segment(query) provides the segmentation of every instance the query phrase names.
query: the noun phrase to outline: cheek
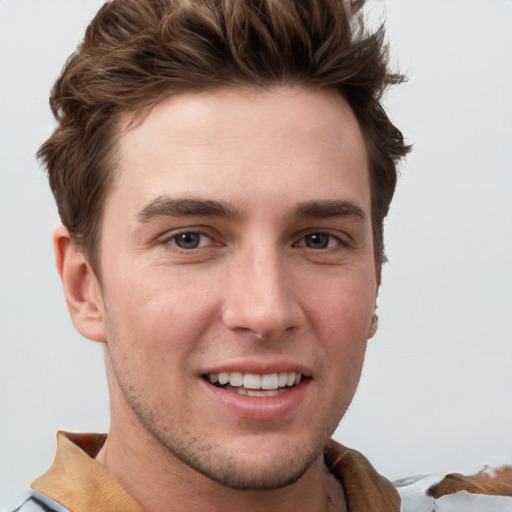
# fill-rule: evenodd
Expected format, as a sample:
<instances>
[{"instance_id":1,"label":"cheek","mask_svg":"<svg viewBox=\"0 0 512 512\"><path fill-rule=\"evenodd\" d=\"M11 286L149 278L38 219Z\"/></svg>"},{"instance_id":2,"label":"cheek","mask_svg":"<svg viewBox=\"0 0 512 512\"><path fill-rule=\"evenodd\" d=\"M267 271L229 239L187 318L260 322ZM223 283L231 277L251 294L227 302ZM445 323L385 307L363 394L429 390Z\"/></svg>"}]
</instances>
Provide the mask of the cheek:
<instances>
[{"instance_id":1,"label":"cheek","mask_svg":"<svg viewBox=\"0 0 512 512\"><path fill-rule=\"evenodd\" d=\"M376 287L375 280L372 274L362 273L357 276L336 276L321 286L317 283L315 287L309 285L308 289L315 291L308 294L302 308L309 311L309 316L318 328L323 330L329 338L344 337L347 342L355 338L359 339L363 337L366 342L368 336L376 302Z\"/></svg>"},{"instance_id":2,"label":"cheek","mask_svg":"<svg viewBox=\"0 0 512 512\"><path fill-rule=\"evenodd\" d=\"M375 285L371 278L340 280L322 290L318 289L304 306L309 308L307 315L313 328L321 342L319 347L323 351L325 356L324 361L328 368L325 372L326 376L340 386L348 390L354 389L358 381L371 328L375 305Z\"/></svg>"},{"instance_id":3,"label":"cheek","mask_svg":"<svg viewBox=\"0 0 512 512\"><path fill-rule=\"evenodd\" d=\"M162 359L175 360L193 349L195 343L213 322L218 308L214 292L215 287L198 285L197 280L183 279L183 273L180 279L163 269L159 271L153 270L145 272L140 270L129 273L127 278L119 273L112 275L104 289L104 297L106 308L107 330L115 340L145 359L155 359L155 353Z\"/></svg>"}]
</instances>

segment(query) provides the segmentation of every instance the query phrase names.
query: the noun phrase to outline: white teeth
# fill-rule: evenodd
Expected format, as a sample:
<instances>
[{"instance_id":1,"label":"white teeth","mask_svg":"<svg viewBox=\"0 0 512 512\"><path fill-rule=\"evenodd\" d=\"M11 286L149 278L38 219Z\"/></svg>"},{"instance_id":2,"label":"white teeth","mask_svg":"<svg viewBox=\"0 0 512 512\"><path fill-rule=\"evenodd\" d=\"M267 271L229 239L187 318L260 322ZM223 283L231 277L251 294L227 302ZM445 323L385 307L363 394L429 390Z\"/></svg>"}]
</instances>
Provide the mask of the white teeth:
<instances>
[{"instance_id":1,"label":"white teeth","mask_svg":"<svg viewBox=\"0 0 512 512\"><path fill-rule=\"evenodd\" d=\"M230 374L230 378L229 381L230 385L236 387L243 386L244 380L244 375L240 372L234 372Z\"/></svg>"},{"instance_id":2,"label":"white teeth","mask_svg":"<svg viewBox=\"0 0 512 512\"><path fill-rule=\"evenodd\" d=\"M243 381L243 385L245 388L252 389L261 389L261 376L256 374L250 374L248 373L244 375Z\"/></svg>"},{"instance_id":3,"label":"white teeth","mask_svg":"<svg viewBox=\"0 0 512 512\"><path fill-rule=\"evenodd\" d=\"M230 378L230 374L226 372L221 372L218 377L218 380L220 385L224 385L228 383Z\"/></svg>"},{"instance_id":4,"label":"white teeth","mask_svg":"<svg viewBox=\"0 0 512 512\"><path fill-rule=\"evenodd\" d=\"M273 390L278 389L278 375L276 374L271 374L269 375L263 375L261 379L261 389L269 390Z\"/></svg>"},{"instance_id":5,"label":"white teeth","mask_svg":"<svg viewBox=\"0 0 512 512\"><path fill-rule=\"evenodd\" d=\"M247 390L247 396L267 397L272 396L276 396L280 394L280 391L276 390L264 390L266 391L260 390Z\"/></svg>"},{"instance_id":6,"label":"white teeth","mask_svg":"<svg viewBox=\"0 0 512 512\"><path fill-rule=\"evenodd\" d=\"M267 391L272 390L277 390L281 388L297 385L301 382L302 376L300 373L290 372L285 372L261 375L248 373L236 372L222 372L218 374L211 373L206 376L209 382L213 384L217 383L222 386L227 385L233 388L237 388L237 392L242 392L239 394L250 394L241 391L244 390L266 390L264 395L257 395L251 394L251 396L275 396Z\"/></svg>"},{"instance_id":7,"label":"white teeth","mask_svg":"<svg viewBox=\"0 0 512 512\"><path fill-rule=\"evenodd\" d=\"M256 397L271 397L279 395L285 392L285 389L261 390L247 389L243 387L233 387L229 385L224 389L226 389L241 395Z\"/></svg>"}]
</instances>

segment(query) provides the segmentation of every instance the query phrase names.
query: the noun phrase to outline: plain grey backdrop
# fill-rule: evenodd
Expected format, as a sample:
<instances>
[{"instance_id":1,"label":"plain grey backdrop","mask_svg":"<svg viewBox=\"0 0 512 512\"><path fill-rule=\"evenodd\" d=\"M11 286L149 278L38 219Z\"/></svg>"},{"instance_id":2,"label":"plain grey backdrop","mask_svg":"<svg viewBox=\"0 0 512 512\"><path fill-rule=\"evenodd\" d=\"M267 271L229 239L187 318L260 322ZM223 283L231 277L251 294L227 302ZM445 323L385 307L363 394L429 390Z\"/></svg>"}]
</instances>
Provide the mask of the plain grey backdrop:
<instances>
[{"instance_id":1,"label":"plain grey backdrop","mask_svg":"<svg viewBox=\"0 0 512 512\"><path fill-rule=\"evenodd\" d=\"M336 433L336 439L365 453L379 470L391 479L417 474L457 471L474 472L483 465L512 462L512 43L512 0L375 0L367 3L375 19L385 17L394 60L410 81L392 91L386 102L390 114L414 148L404 167L385 232L390 263L385 266L379 298L380 330L370 343L361 383L352 407ZM32 479L45 470L53 460L56 430L103 431L108 430L108 405L101 347L78 336L70 323L53 260L51 235L59 220L46 180L33 155L55 126L46 101L51 86L102 0L0 0L0 511L15 505Z\"/></svg>"}]
</instances>

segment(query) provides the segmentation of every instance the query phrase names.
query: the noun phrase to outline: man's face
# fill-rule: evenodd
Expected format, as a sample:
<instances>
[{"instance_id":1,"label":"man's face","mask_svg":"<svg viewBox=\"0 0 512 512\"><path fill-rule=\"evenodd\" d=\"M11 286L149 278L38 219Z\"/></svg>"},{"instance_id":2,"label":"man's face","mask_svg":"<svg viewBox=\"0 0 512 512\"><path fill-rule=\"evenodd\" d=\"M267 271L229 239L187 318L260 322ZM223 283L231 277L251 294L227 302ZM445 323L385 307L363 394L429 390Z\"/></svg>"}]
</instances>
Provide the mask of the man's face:
<instances>
[{"instance_id":1,"label":"man's face","mask_svg":"<svg viewBox=\"0 0 512 512\"><path fill-rule=\"evenodd\" d=\"M369 171L364 141L354 116L344 99L332 92L283 87L264 91L236 90L179 94L156 106L142 124L123 132L120 142L120 157L115 183L105 204L100 251L102 312L111 365L112 425L116 426L116 410L127 409L129 429L148 432L169 457L175 457L214 480L235 488L276 488L297 479L319 456L353 397L360 374L367 340L373 334L376 282L371 229Z\"/></svg>"}]
</instances>

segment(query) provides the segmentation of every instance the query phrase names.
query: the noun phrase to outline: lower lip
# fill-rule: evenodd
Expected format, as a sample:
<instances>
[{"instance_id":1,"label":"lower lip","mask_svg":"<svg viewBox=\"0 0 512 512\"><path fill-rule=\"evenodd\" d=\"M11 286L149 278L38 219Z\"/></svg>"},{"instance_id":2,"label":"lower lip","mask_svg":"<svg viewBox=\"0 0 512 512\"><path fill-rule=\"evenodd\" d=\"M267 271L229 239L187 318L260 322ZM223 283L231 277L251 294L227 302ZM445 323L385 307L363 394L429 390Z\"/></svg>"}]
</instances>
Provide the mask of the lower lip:
<instances>
[{"instance_id":1,"label":"lower lip","mask_svg":"<svg viewBox=\"0 0 512 512\"><path fill-rule=\"evenodd\" d=\"M240 418L245 419L264 421L278 420L283 419L292 414L299 409L305 398L307 389L310 379L306 379L298 385L291 388L276 396L262 397L255 397L243 395L214 386L202 379L203 385L214 401Z\"/></svg>"}]
</instances>

